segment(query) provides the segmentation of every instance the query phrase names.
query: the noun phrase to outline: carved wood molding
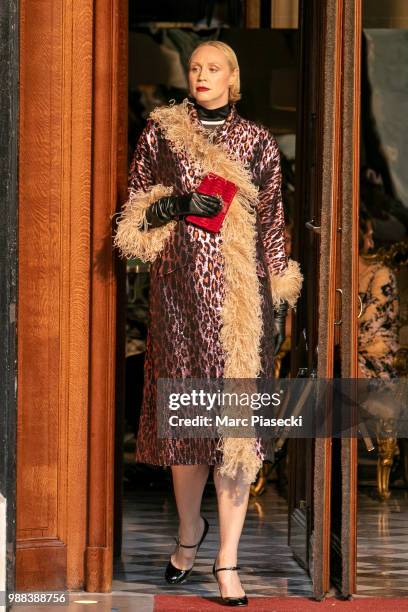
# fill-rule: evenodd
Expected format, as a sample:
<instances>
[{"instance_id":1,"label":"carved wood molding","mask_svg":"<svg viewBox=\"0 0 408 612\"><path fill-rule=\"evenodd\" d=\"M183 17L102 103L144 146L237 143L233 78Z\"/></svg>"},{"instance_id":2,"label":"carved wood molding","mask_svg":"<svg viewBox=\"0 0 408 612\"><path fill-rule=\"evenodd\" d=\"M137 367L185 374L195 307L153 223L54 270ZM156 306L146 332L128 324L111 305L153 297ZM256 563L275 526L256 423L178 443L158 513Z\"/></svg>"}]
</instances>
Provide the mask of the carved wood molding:
<instances>
[{"instance_id":1,"label":"carved wood molding","mask_svg":"<svg viewBox=\"0 0 408 612\"><path fill-rule=\"evenodd\" d=\"M93 126L92 217L91 227L92 245L90 359L90 382L89 397L90 405L88 505L89 509L88 526L88 542L86 560L86 590L94 592L111 591L113 546L114 464L115 460L114 435L115 427L116 313L117 292L116 273L116 256L112 243L112 216L122 203L126 193L127 175L127 6L124 0L95 0L94 91Z\"/></svg>"},{"instance_id":2,"label":"carved wood molding","mask_svg":"<svg viewBox=\"0 0 408 612\"><path fill-rule=\"evenodd\" d=\"M360 128L362 10L362 0L344 0L344 27L342 47L343 59L343 97L342 120L343 124L341 206L342 214L341 222L342 230L341 251L341 285L343 289L341 343L341 376L347 378L354 378L358 376L358 291L359 280L358 259L358 222L360 194ZM357 437L342 438L341 451L341 471L342 505L340 512L342 516L340 537L341 541L341 582L339 586L343 595L347 597L356 592L357 516Z\"/></svg>"}]
</instances>

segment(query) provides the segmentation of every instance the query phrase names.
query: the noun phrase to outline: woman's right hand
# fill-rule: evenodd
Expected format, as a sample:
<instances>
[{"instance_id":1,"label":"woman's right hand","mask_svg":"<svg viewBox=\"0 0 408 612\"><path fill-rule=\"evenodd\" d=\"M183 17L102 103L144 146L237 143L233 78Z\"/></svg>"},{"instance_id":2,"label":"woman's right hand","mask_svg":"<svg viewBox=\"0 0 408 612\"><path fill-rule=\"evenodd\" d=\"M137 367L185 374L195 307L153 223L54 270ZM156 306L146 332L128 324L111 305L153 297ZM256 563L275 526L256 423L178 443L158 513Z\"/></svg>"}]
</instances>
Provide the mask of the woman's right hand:
<instances>
[{"instance_id":1,"label":"woman's right hand","mask_svg":"<svg viewBox=\"0 0 408 612\"><path fill-rule=\"evenodd\" d=\"M198 192L194 192L181 196L177 196L177 202L176 206L177 210L176 216L182 216L193 215L207 217L211 217L219 213L222 207L222 203L219 197L200 193Z\"/></svg>"},{"instance_id":2,"label":"woman's right hand","mask_svg":"<svg viewBox=\"0 0 408 612\"><path fill-rule=\"evenodd\" d=\"M219 197L195 192L176 196L171 195L161 198L149 206L146 212L146 219L149 226L154 228L165 224L174 219L191 215L206 217L211 217L219 213L222 207L222 202Z\"/></svg>"}]
</instances>

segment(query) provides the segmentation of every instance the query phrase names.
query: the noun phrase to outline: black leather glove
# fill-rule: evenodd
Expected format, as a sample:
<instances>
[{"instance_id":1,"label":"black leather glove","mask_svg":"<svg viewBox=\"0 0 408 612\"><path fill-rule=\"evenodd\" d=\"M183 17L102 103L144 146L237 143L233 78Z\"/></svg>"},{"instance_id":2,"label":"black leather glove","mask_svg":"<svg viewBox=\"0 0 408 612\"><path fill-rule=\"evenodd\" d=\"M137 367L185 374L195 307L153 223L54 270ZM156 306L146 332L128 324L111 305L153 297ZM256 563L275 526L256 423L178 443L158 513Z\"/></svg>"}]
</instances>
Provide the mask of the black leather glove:
<instances>
[{"instance_id":1,"label":"black leather glove","mask_svg":"<svg viewBox=\"0 0 408 612\"><path fill-rule=\"evenodd\" d=\"M194 192L189 194L183 195L162 197L158 200L149 206L146 212L146 218L149 228L155 228L165 224L172 220L189 215L195 215L205 217L211 217L221 211L222 203L219 197Z\"/></svg>"},{"instance_id":2,"label":"black leather glove","mask_svg":"<svg viewBox=\"0 0 408 612\"><path fill-rule=\"evenodd\" d=\"M288 303L285 301L279 305L278 309L274 312L275 332L275 341L274 356L278 353L282 345L286 338L286 317L288 309Z\"/></svg>"}]
</instances>

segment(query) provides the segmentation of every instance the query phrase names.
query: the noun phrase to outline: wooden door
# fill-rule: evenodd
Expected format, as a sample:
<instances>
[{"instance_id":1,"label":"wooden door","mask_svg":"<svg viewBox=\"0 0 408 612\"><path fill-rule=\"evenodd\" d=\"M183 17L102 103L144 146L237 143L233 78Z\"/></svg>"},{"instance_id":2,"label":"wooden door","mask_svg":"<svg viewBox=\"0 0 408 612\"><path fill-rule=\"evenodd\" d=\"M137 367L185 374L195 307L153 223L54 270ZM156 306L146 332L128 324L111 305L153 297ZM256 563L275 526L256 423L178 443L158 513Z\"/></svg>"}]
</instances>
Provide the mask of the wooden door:
<instances>
[{"instance_id":1,"label":"wooden door","mask_svg":"<svg viewBox=\"0 0 408 612\"><path fill-rule=\"evenodd\" d=\"M111 589L115 390L116 265L111 240L111 218L123 198L127 172L127 48L127 2L123 0L79 0L72 4L62 0L20 1L20 39L19 208L18 364L17 498L16 588L21 590L82 589L105 592Z\"/></svg>"},{"instance_id":2,"label":"wooden door","mask_svg":"<svg viewBox=\"0 0 408 612\"><path fill-rule=\"evenodd\" d=\"M328 269L322 262L331 262L334 255L335 244L330 233L330 225L322 220L327 211L323 209L323 189L327 189L327 170L333 171L333 167L326 168L324 152L331 145L331 135L324 131L327 109L322 103L324 93L334 84L325 77L325 64L330 50L326 33L332 17L320 2L302 2L300 6L300 48L297 147L297 182L296 186L298 219L294 223L298 229L295 244L295 254L300 261L304 277L304 285L295 320L292 376L328 378L330 374L330 361L327 357L333 353L333 336L327 333L328 320L333 314L332 291L328 292ZM331 447L330 439L312 440L291 440L290 455L289 543L295 557L309 572L312 579L314 596L320 600L329 589L329 554ZM329 210L334 205L330 196L325 202ZM321 258L322 248L326 248L325 259ZM315 486L319 486L319 495L314 495Z\"/></svg>"},{"instance_id":3,"label":"wooden door","mask_svg":"<svg viewBox=\"0 0 408 612\"><path fill-rule=\"evenodd\" d=\"M339 107L339 113L341 120L341 136L340 149L338 223L340 236L336 270L336 287L341 290L341 299L339 315L341 323L338 327L336 342L338 346L338 362L337 375L348 379L357 377L358 295L358 236L360 153L360 85L362 26L362 0L343 0L340 7L342 15L339 31L340 63L343 76L341 86L341 101ZM356 531L357 509L357 438L344 438L337 441L334 449L336 470L333 474L333 504L331 520L331 579L346 598L356 592Z\"/></svg>"},{"instance_id":4,"label":"wooden door","mask_svg":"<svg viewBox=\"0 0 408 612\"><path fill-rule=\"evenodd\" d=\"M300 7L300 61L299 124L297 138L297 161L298 233L296 249L305 277L305 285L295 321L292 376L315 376L326 379L335 376L335 356L341 349L344 353L342 376L349 376L355 363L346 357L355 349L355 311L349 299L357 278L350 247L355 235L355 205L343 211L346 200L356 203L356 154L349 137L351 125L354 140L358 134L355 97L358 80L355 39L359 21L358 2L330 0L326 3L303 1ZM355 500L349 493L354 484L354 469L348 458L355 453L354 441L344 440L332 458L332 441L329 437L314 440L291 440L290 459L289 543L296 558L311 573L315 598L323 598L329 589L331 578L349 593L354 589L355 532L351 528L355 519ZM332 499L341 499L343 504L332 507ZM346 53L346 40L351 46Z\"/></svg>"},{"instance_id":5,"label":"wooden door","mask_svg":"<svg viewBox=\"0 0 408 612\"><path fill-rule=\"evenodd\" d=\"M40 2L20 1L20 107L19 130L19 267L17 323L18 335L18 414L17 437L16 588L22 590L82 588L84 579L84 555L87 533L88 357L89 353L90 249L92 105L92 57L93 1L80 0L74 5L58 0Z\"/></svg>"},{"instance_id":6,"label":"wooden door","mask_svg":"<svg viewBox=\"0 0 408 612\"><path fill-rule=\"evenodd\" d=\"M316 377L318 364L318 319L315 315L319 308L320 214L321 202L318 196L320 180L319 163L319 140L317 136L319 117L316 93L322 78L321 67L323 48L323 41L321 32L322 22L322 15L313 3L303 3L300 8L299 31L300 38L299 49L299 69L298 122L296 142L296 207L294 257L300 262L304 280L301 297L297 306L294 328L291 377ZM289 488L289 509L288 524L289 543L295 558L313 577L313 552L312 548L313 516L313 478L315 443L310 439L290 439L289 444L289 463L290 467Z\"/></svg>"}]
</instances>

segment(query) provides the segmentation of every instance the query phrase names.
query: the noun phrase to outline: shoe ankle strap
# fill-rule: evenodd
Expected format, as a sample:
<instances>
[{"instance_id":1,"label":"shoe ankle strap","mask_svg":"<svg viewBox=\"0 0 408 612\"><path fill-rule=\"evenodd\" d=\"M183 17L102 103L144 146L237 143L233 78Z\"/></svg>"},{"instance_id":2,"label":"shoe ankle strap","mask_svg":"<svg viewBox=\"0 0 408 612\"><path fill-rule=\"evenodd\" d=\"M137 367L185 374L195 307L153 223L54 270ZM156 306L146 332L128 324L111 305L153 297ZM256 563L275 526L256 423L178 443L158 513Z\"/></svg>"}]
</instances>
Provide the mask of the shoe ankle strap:
<instances>
[{"instance_id":1,"label":"shoe ankle strap","mask_svg":"<svg viewBox=\"0 0 408 612\"><path fill-rule=\"evenodd\" d=\"M176 542L177 546L187 548L194 548L198 546L198 543L194 545L187 545L181 544L178 537L176 538L174 538Z\"/></svg>"},{"instance_id":2,"label":"shoe ankle strap","mask_svg":"<svg viewBox=\"0 0 408 612\"><path fill-rule=\"evenodd\" d=\"M231 570L239 570L242 568L239 566L233 566L229 567L224 567L215 569L215 571L216 573L220 571Z\"/></svg>"},{"instance_id":3,"label":"shoe ankle strap","mask_svg":"<svg viewBox=\"0 0 408 612\"><path fill-rule=\"evenodd\" d=\"M199 546L204 538L208 530L208 524L207 520L203 517L202 516L204 523L204 529L202 537L198 543L193 545L185 545L180 543L179 536L174 538L178 547L191 548L195 548Z\"/></svg>"}]
</instances>

